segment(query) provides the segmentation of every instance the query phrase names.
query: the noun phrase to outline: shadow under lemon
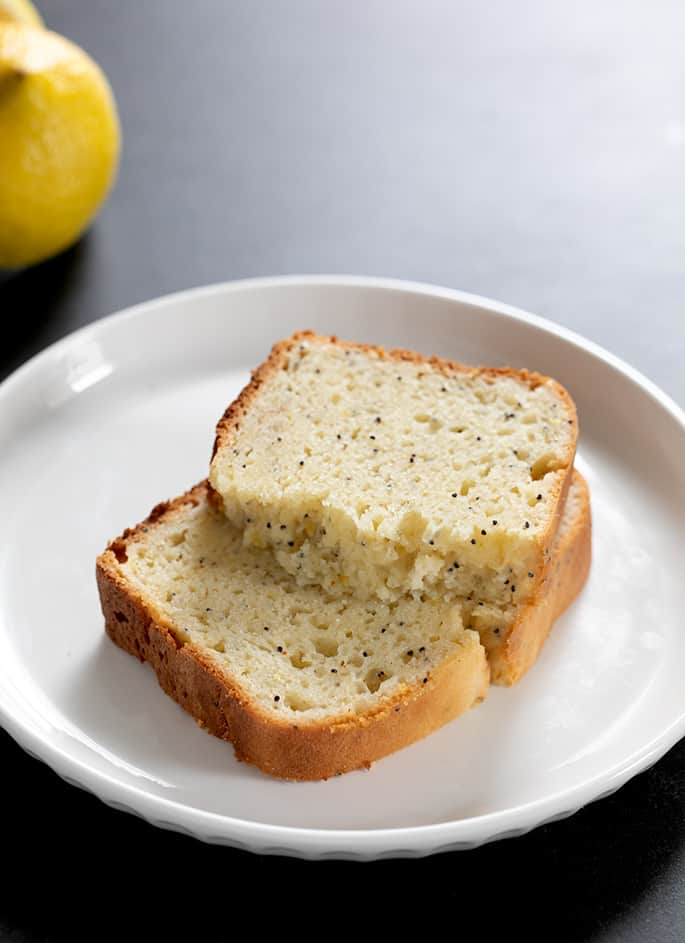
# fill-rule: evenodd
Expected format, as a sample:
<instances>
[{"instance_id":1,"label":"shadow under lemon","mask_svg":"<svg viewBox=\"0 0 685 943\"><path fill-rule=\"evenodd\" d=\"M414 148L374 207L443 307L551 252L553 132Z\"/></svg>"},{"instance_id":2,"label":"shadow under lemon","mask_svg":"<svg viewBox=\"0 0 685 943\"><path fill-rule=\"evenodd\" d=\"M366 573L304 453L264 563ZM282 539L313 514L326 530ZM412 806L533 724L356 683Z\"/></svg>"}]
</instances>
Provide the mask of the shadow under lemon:
<instances>
[{"instance_id":1,"label":"shadow under lemon","mask_svg":"<svg viewBox=\"0 0 685 943\"><path fill-rule=\"evenodd\" d=\"M73 329L73 320L68 316L67 300L78 286L85 273L91 238L87 233L79 242L55 257L38 265L18 270L0 271L0 327L3 333L3 342L0 346L0 380L32 356Z\"/></svg>"}]
</instances>

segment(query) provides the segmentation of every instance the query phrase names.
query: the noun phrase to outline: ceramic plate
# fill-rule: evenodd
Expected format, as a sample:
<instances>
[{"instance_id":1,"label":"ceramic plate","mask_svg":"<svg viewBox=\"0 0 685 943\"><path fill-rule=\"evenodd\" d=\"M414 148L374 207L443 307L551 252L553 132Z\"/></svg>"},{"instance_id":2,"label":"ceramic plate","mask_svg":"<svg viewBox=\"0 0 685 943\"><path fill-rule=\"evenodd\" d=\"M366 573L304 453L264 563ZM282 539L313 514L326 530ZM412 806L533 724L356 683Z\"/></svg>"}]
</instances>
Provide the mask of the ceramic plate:
<instances>
[{"instance_id":1,"label":"ceramic plate","mask_svg":"<svg viewBox=\"0 0 685 943\"><path fill-rule=\"evenodd\" d=\"M685 634L680 623L685 604L681 562L685 557L685 427L683 414L663 393L629 367L580 337L508 306L452 291L411 284L362 278L317 277L256 280L215 286L161 299L95 323L42 352L0 386L0 721L16 740L69 781L91 790L108 804L200 838L265 853L368 859L467 848L560 818L613 791L656 760L685 733ZM416 745L379 762L371 769L320 783L291 784L273 780L234 759L231 747L207 735L159 689L152 671L119 650L104 636L94 577L94 559L108 540L143 517L157 501L179 493L206 476L215 422L275 340L304 327L354 340L406 347L467 362L524 366L555 376L570 390L579 408L581 436L577 463L590 484L594 519L594 560L591 577L581 596L556 626L538 662L519 685L511 689L492 688L485 703Z\"/></svg>"}]
</instances>

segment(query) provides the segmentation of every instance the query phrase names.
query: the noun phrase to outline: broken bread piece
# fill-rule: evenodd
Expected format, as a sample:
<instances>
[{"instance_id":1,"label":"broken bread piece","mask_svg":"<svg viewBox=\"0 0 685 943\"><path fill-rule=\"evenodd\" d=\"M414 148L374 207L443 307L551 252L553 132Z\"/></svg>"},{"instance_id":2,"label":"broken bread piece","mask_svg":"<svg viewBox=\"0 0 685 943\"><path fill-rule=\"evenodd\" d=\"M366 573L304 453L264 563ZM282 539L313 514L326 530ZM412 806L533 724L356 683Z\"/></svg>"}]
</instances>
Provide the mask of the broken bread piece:
<instances>
[{"instance_id":1,"label":"broken bread piece","mask_svg":"<svg viewBox=\"0 0 685 943\"><path fill-rule=\"evenodd\" d=\"M470 367L405 351L390 351L303 332L277 344L218 424L210 480L230 521L242 532L245 547L271 548L280 566L302 587L320 587L330 595L393 602L407 594L428 600L472 600L500 606L523 603L538 596L570 481L577 439L577 419L574 405L566 390L550 378L520 370Z\"/></svg>"},{"instance_id":2,"label":"broken bread piece","mask_svg":"<svg viewBox=\"0 0 685 943\"><path fill-rule=\"evenodd\" d=\"M477 633L463 629L458 608L444 602L420 602L409 597L389 604L376 601L333 600L318 588L301 587L276 563L270 551L244 547L241 534L209 500L210 485L204 482L174 501L156 507L148 519L113 541L97 561L97 578L107 633L118 646L153 666L161 687L211 733L233 743L237 757L274 776L296 780L316 780L360 768L427 735L485 697L489 676L487 660Z\"/></svg>"}]
</instances>

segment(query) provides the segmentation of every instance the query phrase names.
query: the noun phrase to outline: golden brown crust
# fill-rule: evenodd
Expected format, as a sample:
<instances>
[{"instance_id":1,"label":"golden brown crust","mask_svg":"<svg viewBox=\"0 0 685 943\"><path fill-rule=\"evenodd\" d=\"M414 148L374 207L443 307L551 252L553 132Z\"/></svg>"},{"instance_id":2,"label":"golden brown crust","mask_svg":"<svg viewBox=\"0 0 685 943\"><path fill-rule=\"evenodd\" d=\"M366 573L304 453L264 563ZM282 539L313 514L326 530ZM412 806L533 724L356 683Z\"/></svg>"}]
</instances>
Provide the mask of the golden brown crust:
<instances>
[{"instance_id":1,"label":"golden brown crust","mask_svg":"<svg viewBox=\"0 0 685 943\"><path fill-rule=\"evenodd\" d=\"M581 509L569 527L562 531L554 545L550 563L546 570L545 579L534 598L523 606L500 647L489 654L493 683L508 685L516 683L536 660L549 633L555 622L579 594L586 581L591 565L591 537L592 527L589 491L584 477L574 469L573 484L582 491Z\"/></svg>"},{"instance_id":2,"label":"golden brown crust","mask_svg":"<svg viewBox=\"0 0 685 943\"><path fill-rule=\"evenodd\" d=\"M527 384L533 389L543 384L553 387L571 415L569 421L576 434L559 470L566 472L560 479L554 499L554 510L547 528L539 537L544 563L548 560L561 516L572 475L576 449L578 424L576 407L567 390L554 379L533 372L505 367L469 366L437 356L430 357L396 347L388 351L381 347L342 341L335 336L318 335L311 331L304 330L274 344L267 359L252 372L251 379L235 400L229 405L217 424L211 459L215 457L219 449L231 441L231 436L239 430L241 421L261 388L285 365L289 352L301 341L335 345L345 348L375 353L381 358L412 362L432 367L448 375L467 373L472 376L511 377ZM210 499L215 507L222 507L221 498L215 492ZM542 569L535 579L542 583Z\"/></svg>"},{"instance_id":3,"label":"golden brown crust","mask_svg":"<svg viewBox=\"0 0 685 943\"><path fill-rule=\"evenodd\" d=\"M272 715L253 702L239 684L203 649L191 643L184 643L150 602L128 583L119 563L126 560L126 548L158 520L190 503L196 505L207 498L209 487L205 481L180 498L156 507L147 519L112 542L97 561L97 579L107 635L121 648L153 666L161 687L213 735L233 743L237 757L276 777L295 780L316 780L363 767L431 733L485 697L489 679L487 661L481 646L460 649L429 675L429 681L385 699L365 715L333 717L325 722L294 724Z\"/></svg>"}]
</instances>

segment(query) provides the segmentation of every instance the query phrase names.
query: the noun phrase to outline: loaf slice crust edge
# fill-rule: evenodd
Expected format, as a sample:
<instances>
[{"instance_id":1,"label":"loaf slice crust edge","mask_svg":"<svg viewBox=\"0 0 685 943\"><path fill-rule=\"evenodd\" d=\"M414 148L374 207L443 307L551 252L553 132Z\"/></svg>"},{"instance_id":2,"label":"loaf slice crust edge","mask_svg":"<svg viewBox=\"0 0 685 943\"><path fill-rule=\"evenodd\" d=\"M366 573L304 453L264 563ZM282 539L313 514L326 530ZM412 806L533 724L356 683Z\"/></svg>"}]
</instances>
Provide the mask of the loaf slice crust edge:
<instances>
[{"instance_id":1,"label":"loaf slice crust edge","mask_svg":"<svg viewBox=\"0 0 685 943\"><path fill-rule=\"evenodd\" d=\"M535 598L521 606L502 640L498 639L491 634L480 636L486 648L491 669L493 683L504 685L516 684L536 661L555 623L581 592L590 572L592 556L592 519L589 487L581 473L575 470L544 579Z\"/></svg>"}]
</instances>

